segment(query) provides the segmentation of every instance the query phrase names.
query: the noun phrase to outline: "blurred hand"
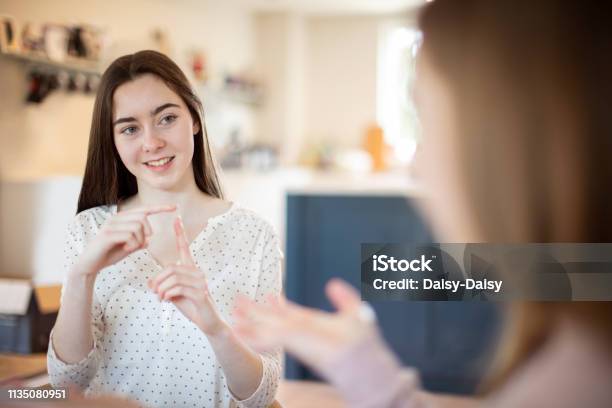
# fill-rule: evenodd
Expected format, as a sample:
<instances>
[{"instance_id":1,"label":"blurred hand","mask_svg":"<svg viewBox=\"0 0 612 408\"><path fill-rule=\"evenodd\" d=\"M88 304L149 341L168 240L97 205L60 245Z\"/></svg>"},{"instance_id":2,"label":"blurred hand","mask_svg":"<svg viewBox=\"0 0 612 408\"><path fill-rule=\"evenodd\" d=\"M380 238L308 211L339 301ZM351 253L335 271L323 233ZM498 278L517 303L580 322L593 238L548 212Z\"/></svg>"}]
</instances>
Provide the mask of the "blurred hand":
<instances>
[{"instance_id":1,"label":"blurred hand","mask_svg":"<svg viewBox=\"0 0 612 408\"><path fill-rule=\"evenodd\" d=\"M218 313L208 290L206 275L197 267L191 255L187 238L181 218L177 217L174 222L175 237L180 260L175 264L169 265L157 276L148 282L149 287L157 294L160 300L168 300L175 304L182 314L198 326L206 335L213 335L226 325Z\"/></svg>"},{"instance_id":2,"label":"blurred hand","mask_svg":"<svg viewBox=\"0 0 612 408\"><path fill-rule=\"evenodd\" d=\"M109 394L93 396L86 396L78 392L69 391L69 400L65 404L70 407L105 408L144 408L144 406L139 403L124 396Z\"/></svg>"},{"instance_id":3,"label":"blurred hand","mask_svg":"<svg viewBox=\"0 0 612 408\"><path fill-rule=\"evenodd\" d=\"M148 237L152 235L152 230L147 217L162 212L171 212L176 210L176 205L161 205L145 207L117 213L106 222L92 241L84 249L71 273L79 276L96 275L101 269L116 263L130 254L148 246Z\"/></svg>"},{"instance_id":4,"label":"blurred hand","mask_svg":"<svg viewBox=\"0 0 612 408\"><path fill-rule=\"evenodd\" d=\"M325 371L324 367L353 345L362 341L365 337L377 334L373 311L361 300L358 292L346 282L333 278L326 286L326 294L338 312L332 313L302 307L283 298L269 297L266 305L257 304L245 296L240 296L236 302L235 317L236 321L235 330L251 346L261 351L281 347L320 373Z\"/></svg>"}]
</instances>

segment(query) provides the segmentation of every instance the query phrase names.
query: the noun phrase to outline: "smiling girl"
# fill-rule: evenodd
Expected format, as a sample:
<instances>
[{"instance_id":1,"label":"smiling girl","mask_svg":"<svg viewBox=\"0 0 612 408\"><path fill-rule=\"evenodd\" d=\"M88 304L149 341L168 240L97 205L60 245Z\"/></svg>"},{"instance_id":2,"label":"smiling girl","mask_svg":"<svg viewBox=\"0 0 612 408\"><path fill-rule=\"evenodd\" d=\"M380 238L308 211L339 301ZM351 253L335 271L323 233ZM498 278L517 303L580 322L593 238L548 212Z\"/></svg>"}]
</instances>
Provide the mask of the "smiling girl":
<instances>
[{"instance_id":1,"label":"smiling girl","mask_svg":"<svg viewBox=\"0 0 612 408\"><path fill-rule=\"evenodd\" d=\"M202 106L181 70L167 57L154 51L144 51L115 60L103 75L94 108L87 161L76 217L69 226L65 248L65 278L61 306L48 349L48 368L51 384L56 387L75 386L90 394L113 392L134 398L148 407L266 407L273 401L280 376L280 352L256 354L236 337L232 328L232 305L237 294L243 294L257 302L281 290L280 261L281 255L277 238L271 227L254 213L223 199L202 116Z\"/></svg>"}]
</instances>

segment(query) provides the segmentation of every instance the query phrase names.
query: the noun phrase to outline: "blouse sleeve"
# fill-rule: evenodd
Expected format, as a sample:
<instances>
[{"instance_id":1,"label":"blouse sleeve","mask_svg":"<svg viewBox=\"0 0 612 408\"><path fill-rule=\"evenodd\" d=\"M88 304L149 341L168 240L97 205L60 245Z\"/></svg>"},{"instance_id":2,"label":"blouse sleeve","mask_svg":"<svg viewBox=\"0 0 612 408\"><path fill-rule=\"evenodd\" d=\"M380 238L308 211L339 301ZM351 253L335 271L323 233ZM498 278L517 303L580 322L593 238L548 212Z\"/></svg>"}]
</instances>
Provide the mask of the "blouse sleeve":
<instances>
[{"instance_id":1,"label":"blouse sleeve","mask_svg":"<svg viewBox=\"0 0 612 408\"><path fill-rule=\"evenodd\" d=\"M61 360L55 353L53 335L53 330L50 337L47 355L47 365L50 383L54 387L63 387L74 386L82 390L88 387L98 368L100 357L99 348L104 329L101 306L94 292L92 304L92 324L91 329L94 342L92 349L81 361L74 363L67 363ZM82 214L76 216L74 221L68 227L65 235L64 254L64 283L69 269L73 266L83 249L87 239L86 228ZM62 286L62 298L63 301L64 289Z\"/></svg>"},{"instance_id":2,"label":"blouse sleeve","mask_svg":"<svg viewBox=\"0 0 612 408\"><path fill-rule=\"evenodd\" d=\"M256 294L254 299L256 303L262 303L266 301L266 297L270 294L280 295L282 288L282 271L281 264L283 255L280 249L279 241L277 235L271 231L266 234L266 238L263 249L261 268ZM260 354L263 367L263 373L261 382L255 392L248 399L240 400L233 395L232 396L240 408L265 408L272 404L275 398L281 375L281 360L282 350L278 349Z\"/></svg>"}]
</instances>

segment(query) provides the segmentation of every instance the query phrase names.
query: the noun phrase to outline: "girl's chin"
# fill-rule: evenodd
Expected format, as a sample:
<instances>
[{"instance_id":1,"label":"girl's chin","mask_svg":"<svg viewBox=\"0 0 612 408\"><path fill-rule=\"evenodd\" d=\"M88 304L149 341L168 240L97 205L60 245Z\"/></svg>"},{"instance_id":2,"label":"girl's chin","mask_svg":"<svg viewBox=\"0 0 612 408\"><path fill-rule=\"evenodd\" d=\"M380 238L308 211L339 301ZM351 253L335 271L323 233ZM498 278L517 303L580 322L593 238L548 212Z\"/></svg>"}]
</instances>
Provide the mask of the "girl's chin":
<instances>
[{"instance_id":1,"label":"girl's chin","mask_svg":"<svg viewBox=\"0 0 612 408\"><path fill-rule=\"evenodd\" d=\"M176 178L169 176L157 178L146 177L146 183L152 188L168 190L173 188L178 184Z\"/></svg>"},{"instance_id":2,"label":"girl's chin","mask_svg":"<svg viewBox=\"0 0 612 408\"><path fill-rule=\"evenodd\" d=\"M140 180L151 188L159 190L174 191L181 183L183 177L179 177L175 172L165 175L157 175L159 176L147 174Z\"/></svg>"}]
</instances>

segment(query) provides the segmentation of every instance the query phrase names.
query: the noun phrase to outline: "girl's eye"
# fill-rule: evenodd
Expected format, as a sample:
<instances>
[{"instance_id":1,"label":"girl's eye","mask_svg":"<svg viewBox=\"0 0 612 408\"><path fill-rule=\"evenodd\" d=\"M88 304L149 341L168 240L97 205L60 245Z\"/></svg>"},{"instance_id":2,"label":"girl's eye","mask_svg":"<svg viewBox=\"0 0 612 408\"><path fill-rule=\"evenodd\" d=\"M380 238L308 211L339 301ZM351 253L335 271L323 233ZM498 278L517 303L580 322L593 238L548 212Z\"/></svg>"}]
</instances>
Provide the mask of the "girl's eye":
<instances>
[{"instance_id":1,"label":"girl's eye","mask_svg":"<svg viewBox=\"0 0 612 408\"><path fill-rule=\"evenodd\" d=\"M164 116L161 120L160 123L163 124L168 124L173 122L176 120L177 116L173 114L169 114L171 115Z\"/></svg>"},{"instance_id":2,"label":"girl's eye","mask_svg":"<svg viewBox=\"0 0 612 408\"><path fill-rule=\"evenodd\" d=\"M124 128L121 132L122 134L131 135L136 132L136 127L132 126Z\"/></svg>"}]
</instances>

